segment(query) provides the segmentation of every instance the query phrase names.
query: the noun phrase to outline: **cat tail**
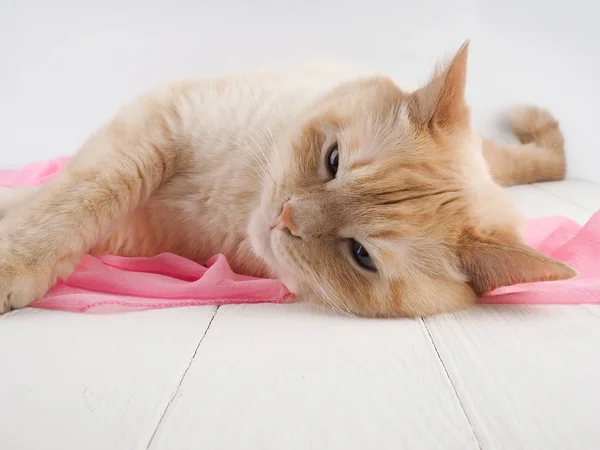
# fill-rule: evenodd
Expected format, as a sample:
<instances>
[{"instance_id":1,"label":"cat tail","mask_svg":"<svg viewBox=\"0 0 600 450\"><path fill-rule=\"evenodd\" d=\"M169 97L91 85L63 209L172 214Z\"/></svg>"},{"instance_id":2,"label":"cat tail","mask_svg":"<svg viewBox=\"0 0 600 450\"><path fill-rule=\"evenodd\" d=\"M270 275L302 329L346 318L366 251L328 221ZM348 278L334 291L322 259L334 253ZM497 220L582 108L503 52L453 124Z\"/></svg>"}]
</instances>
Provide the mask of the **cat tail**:
<instances>
[{"instance_id":1,"label":"cat tail","mask_svg":"<svg viewBox=\"0 0 600 450\"><path fill-rule=\"evenodd\" d=\"M565 141L557 119L547 110L540 107L529 105L518 105L512 107L508 112L508 117L513 132L522 144L534 144L539 147L547 150L555 157L563 161L561 180L566 176L565 152Z\"/></svg>"},{"instance_id":2,"label":"cat tail","mask_svg":"<svg viewBox=\"0 0 600 450\"><path fill-rule=\"evenodd\" d=\"M520 145L507 145L494 142L488 139L483 138L483 153L489 167L492 176L501 186L510 186L547 181L556 181L563 180L566 175L566 167L564 139L558 122L549 111L540 107L528 105L519 105L511 108L508 113L508 118L513 132L520 141Z\"/></svg>"}]
</instances>

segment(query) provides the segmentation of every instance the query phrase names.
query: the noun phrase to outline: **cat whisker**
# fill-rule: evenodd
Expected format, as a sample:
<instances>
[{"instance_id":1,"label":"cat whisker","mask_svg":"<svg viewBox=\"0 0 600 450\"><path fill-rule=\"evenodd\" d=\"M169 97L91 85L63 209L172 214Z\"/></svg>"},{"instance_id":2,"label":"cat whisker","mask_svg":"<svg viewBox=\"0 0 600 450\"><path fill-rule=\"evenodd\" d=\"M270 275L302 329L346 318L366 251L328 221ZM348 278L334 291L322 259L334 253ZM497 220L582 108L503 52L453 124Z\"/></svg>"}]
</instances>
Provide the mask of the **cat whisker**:
<instances>
[{"instance_id":1,"label":"cat whisker","mask_svg":"<svg viewBox=\"0 0 600 450\"><path fill-rule=\"evenodd\" d=\"M346 305L341 299L333 287L327 279L326 279L321 275L319 275L323 282L326 283L330 290L336 299L338 304L339 304L343 307L347 314L356 319L357 317L350 310Z\"/></svg>"},{"instance_id":2,"label":"cat whisker","mask_svg":"<svg viewBox=\"0 0 600 450\"><path fill-rule=\"evenodd\" d=\"M236 147L245 151L256 163L258 167L262 172L264 176L265 175L269 177L276 187L276 183L269 169L268 164L268 159L257 140L250 135L250 130L243 135L245 136L239 137L236 141L226 140ZM253 152L254 148L261 152L264 159L262 160ZM248 145L249 143L242 140L243 137L249 138L252 142L253 145Z\"/></svg>"},{"instance_id":3,"label":"cat whisker","mask_svg":"<svg viewBox=\"0 0 600 450\"><path fill-rule=\"evenodd\" d=\"M245 150L250 157L256 162L256 167L253 166L247 162L243 162L239 158L231 157L231 160L238 162L241 162L255 174L256 174L258 179L264 178L264 175L267 175L272 181L275 185L275 181L265 165L265 161L261 161L258 156L254 154L251 147L249 147L247 143L238 138L234 141L226 137L222 139L228 143L237 148ZM248 135L256 146L258 143ZM257 168L261 171L260 173L256 172Z\"/></svg>"},{"instance_id":4,"label":"cat whisker","mask_svg":"<svg viewBox=\"0 0 600 450\"><path fill-rule=\"evenodd\" d=\"M265 130L267 133L270 139L271 143L271 147L274 151L276 147L276 142L273 135L269 129L265 127ZM283 167L281 166L281 162L279 158L275 157L274 157L270 159L272 160L276 160L277 162L278 167L281 174L283 171Z\"/></svg>"},{"instance_id":5,"label":"cat whisker","mask_svg":"<svg viewBox=\"0 0 600 450\"><path fill-rule=\"evenodd\" d=\"M266 154L265 153L262 147L256 140L252 135L248 134L248 137L255 143L257 150L261 152L263 159L265 162L265 166L264 166L266 174L270 177L275 187L277 185L270 171L268 166L270 161ZM256 135L257 135L263 139L263 144L266 144L266 142L257 132L252 130L252 132Z\"/></svg>"},{"instance_id":6,"label":"cat whisker","mask_svg":"<svg viewBox=\"0 0 600 450\"><path fill-rule=\"evenodd\" d=\"M338 319L339 317L337 313L340 312L343 314L345 314L337 305L332 302L329 295L325 291L323 287L320 282L313 273L309 271L308 273L310 274L315 284L320 291L323 299L325 303L329 306Z\"/></svg>"},{"instance_id":7,"label":"cat whisker","mask_svg":"<svg viewBox=\"0 0 600 450\"><path fill-rule=\"evenodd\" d=\"M321 275L317 272L310 271L311 276L323 294L326 298L326 300L331 307L345 315L348 315L356 319L356 317L349 309L337 294L329 282ZM330 295L327 295L324 288L323 288L322 284L325 284ZM335 302L331 301L331 297L335 298Z\"/></svg>"},{"instance_id":8,"label":"cat whisker","mask_svg":"<svg viewBox=\"0 0 600 450\"><path fill-rule=\"evenodd\" d=\"M241 160L238 158L233 157L235 156L228 156L226 160L231 161L236 164L240 164L250 172L254 177L258 182L264 178L264 172L261 172L257 169L260 169L246 161Z\"/></svg>"},{"instance_id":9,"label":"cat whisker","mask_svg":"<svg viewBox=\"0 0 600 450\"><path fill-rule=\"evenodd\" d=\"M259 133L255 130L249 130L249 132L253 133L256 137L260 139L263 145L260 145L252 136L248 135L253 141L257 147L257 149L261 154L265 163L265 171L270 177L275 184L276 184L271 174L270 168L272 169L271 165L273 158L269 158L265 153L263 147L267 147L271 146L274 147L275 142L273 137L269 130L265 128L263 131L269 135L271 141L271 145L267 140L267 136ZM283 170L277 159L280 171Z\"/></svg>"}]
</instances>

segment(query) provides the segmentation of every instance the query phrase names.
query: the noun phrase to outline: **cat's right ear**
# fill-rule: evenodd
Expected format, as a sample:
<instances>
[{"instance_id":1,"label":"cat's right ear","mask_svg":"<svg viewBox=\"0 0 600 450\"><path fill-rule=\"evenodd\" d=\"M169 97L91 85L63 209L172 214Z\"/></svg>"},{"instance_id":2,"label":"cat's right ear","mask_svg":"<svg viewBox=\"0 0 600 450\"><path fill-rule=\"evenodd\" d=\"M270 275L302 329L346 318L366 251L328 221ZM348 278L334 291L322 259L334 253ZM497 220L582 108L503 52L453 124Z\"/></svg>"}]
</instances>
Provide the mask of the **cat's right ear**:
<instances>
[{"instance_id":1,"label":"cat's right ear","mask_svg":"<svg viewBox=\"0 0 600 450\"><path fill-rule=\"evenodd\" d=\"M498 235L493 238L483 239L474 234L466 234L460 253L460 257L462 268L475 292L479 294L504 286L510 286L515 284L569 279L577 275L576 271L569 265L544 255L520 242Z\"/></svg>"},{"instance_id":2,"label":"cat's right ear","mask_svg":"<svg viewBox=\"0 0 600 450\"><path fill-rule=\"evenodd\" d=\"M469 41L466 41L448 64L439 67L431 79L426 85L412 93L409 100L409 110L411 118L416 124L425 126L434 125L444 129L453 127L468 120L468 110L465 99L466 79Z\"/></svg>"}]
</instances>

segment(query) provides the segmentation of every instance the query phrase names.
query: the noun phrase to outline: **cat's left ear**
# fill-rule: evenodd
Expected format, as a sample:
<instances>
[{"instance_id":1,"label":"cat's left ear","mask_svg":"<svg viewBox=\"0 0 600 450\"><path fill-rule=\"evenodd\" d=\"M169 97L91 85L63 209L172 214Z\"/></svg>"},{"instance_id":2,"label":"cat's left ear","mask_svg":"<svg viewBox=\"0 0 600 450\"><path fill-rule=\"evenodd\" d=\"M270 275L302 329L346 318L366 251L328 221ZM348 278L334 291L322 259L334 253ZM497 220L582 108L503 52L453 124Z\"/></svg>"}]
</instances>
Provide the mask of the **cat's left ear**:
<instances>
[{"instance_id":1,"label":"cat's left ear","mask_svg":"<svg viewBox=\"0 0 600 450\"><path fill-rule=\"evenodd\" d=\"M409 102L409 109L411 117L416 124L423 125L434 124L443 129L455 126L468 118L468 110L465 100L466 78L469 41L465 41L451 61L437 70L431 80L424 86L411 94Z\"/></svg>"}]
</instances>

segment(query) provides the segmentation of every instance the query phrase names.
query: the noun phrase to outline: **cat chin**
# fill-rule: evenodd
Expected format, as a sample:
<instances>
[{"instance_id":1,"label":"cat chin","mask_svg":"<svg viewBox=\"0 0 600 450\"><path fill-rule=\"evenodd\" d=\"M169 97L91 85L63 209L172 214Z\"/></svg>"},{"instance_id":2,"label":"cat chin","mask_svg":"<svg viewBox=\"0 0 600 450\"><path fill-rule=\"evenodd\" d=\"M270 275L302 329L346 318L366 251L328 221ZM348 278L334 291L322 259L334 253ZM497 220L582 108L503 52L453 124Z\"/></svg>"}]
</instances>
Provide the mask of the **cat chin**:
<instances>
[{"instance_id":1,"label":"cat chin","mask_svg":"<svg viewBox=\"0 0 600 450\"><path fill-rule=\"evenodd\" d=\"M260 211L256 211L252 214L247 231L252 248L255 254L265 262L268 267L270 272L286 286L290 292L296 295L299 293L300 285L297 279L290 270L286 269L285 264L280 261L273 250L271 242L272 237L270 227L262 217Z\"/></svg>"},{"instance_id":2,"label":"cat chin","mask_svg":"<svg viewBox=\"0 0 600 450\"><path fill-rule=\"evenodd\" d=\"M291 274L287 273L278 274L278 278L287 288L292 294L297 295L299 294L300 288L298 280Z\"/></svg>"},{"instance_id":3,"label":"cat chin","mask_svg":"<svg viewBox=\"0 0 600 450\"><path fill-rule=\"evenodd\" d=\"M298 295L300 290L300 284L297 278L282 260L276 256L274 251L269 247L267 255L262 257L267 264L270 270L275 276L278 279L285 285L292 294Z\"/></svg>"}]
</instances>

